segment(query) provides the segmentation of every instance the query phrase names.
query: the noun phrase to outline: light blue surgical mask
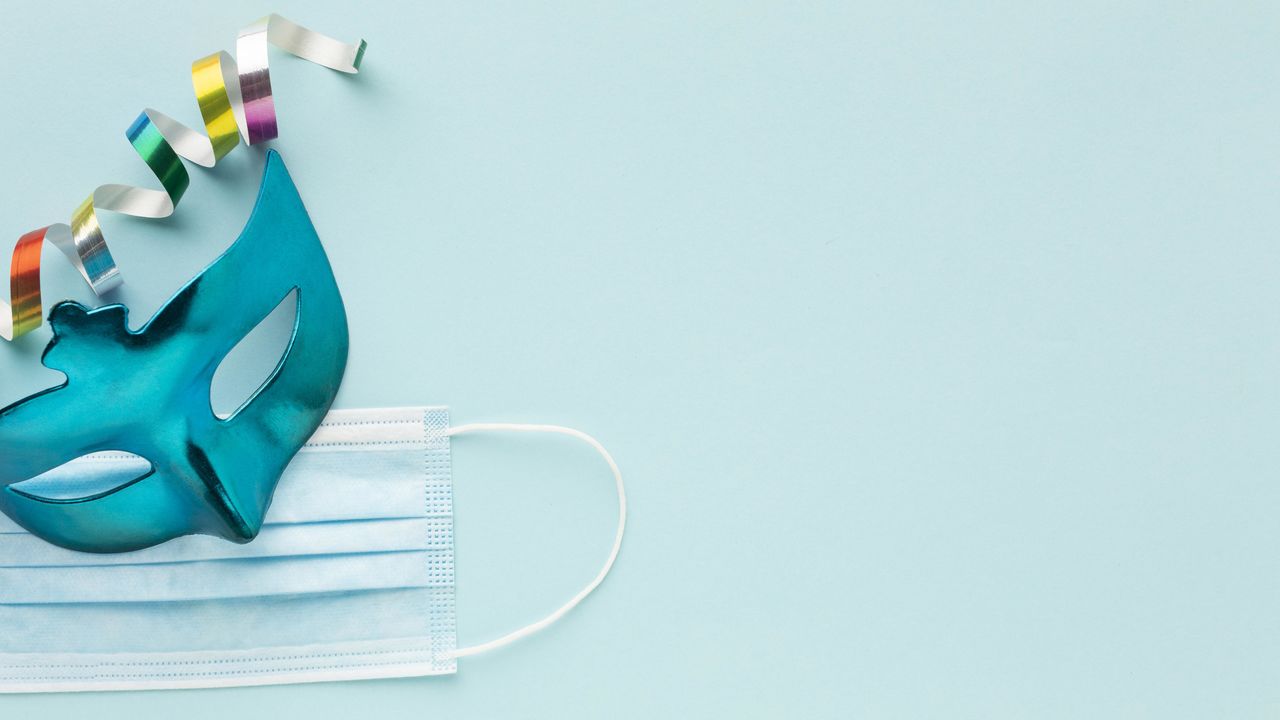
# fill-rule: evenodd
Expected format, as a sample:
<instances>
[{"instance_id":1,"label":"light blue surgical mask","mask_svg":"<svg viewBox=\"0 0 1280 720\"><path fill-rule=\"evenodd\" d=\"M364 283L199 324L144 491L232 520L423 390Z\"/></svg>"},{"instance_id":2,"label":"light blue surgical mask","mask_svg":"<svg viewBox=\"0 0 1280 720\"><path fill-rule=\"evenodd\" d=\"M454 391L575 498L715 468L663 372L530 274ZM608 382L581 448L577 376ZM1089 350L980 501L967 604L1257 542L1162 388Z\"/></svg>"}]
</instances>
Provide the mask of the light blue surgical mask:
<instances>
[{"instance_id":1,"label":"light blue surgical mask","mask_svg":"<svg viewBox=\"0 0 1280 720\"><path fill-rule=\"evenodd\" d=\"M493 649L547 627L579 603L603 581L617 557L625 527L626 503L620 472L606 450L593 437L559 426L483 424L450 428L445 408L333 411L284 473L258 539L239 546L211 536L186 536L140 551L110 555L82 553L48 544L0 515L0 693L217 687L432 675L456 672L457 658ZM496 640L469 648L456 648L451 437L474 431L551 432L575 436L597 449L613 471L619 494L619 521L614 547L597 577L551 616ZM76 459L48 488L28 487L26 491L80 493L133 470L128 464L146 461L120 452Z\"/></svg>"}]
</instances>

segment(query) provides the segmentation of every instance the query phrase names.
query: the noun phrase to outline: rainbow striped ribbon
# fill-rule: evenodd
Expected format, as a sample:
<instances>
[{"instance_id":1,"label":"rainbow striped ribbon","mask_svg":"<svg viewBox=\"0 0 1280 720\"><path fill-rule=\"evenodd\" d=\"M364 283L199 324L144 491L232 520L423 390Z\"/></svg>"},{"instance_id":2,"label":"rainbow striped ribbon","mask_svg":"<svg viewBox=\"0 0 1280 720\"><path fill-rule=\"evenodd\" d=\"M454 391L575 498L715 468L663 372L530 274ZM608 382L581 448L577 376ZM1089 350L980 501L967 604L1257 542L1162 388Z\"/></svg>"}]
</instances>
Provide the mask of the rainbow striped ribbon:
<instances>
[{"instance_id":1,"label":"rainbow striped ribbon","mask_svg":"<svg viewBox=\"0 0 1280 720\"><path fill-rule=\"evenodd\" d=\"M105 210L143 218L161 218L171 215L190 183L182 158L209 169L240 143L241 137L249 146L276 138L278 133L268 65L268 44L308 61L345 73L358 73L367 43L347 44L307 29L273 13L240 31L236 44L236 59L222 51L194 61L191 71L193 86L207 134L202 134L153 109L145 109L125 132L130 143L156 176L164 190L116 184L99 185L72 214L70 224L56 223L21 235L12 254L10 303L0 302L0 336L9 341L40 327L43 317L40 280L41 250L46 241L64 253L98 296L118 286L122 280L98 222L97 211Z\"/></svg>"}]
</instances>

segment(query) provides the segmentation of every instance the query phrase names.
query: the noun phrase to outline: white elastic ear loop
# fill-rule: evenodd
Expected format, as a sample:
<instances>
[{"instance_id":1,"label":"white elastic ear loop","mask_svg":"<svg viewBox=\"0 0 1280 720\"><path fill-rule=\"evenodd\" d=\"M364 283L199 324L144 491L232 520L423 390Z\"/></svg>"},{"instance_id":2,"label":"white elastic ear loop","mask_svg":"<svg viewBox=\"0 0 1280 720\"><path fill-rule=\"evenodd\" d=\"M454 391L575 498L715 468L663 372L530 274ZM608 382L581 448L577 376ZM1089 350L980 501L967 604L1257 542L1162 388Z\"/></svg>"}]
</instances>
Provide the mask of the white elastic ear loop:
<instances>
[{"instance_id":1,"label":"white elastic ear loop","mask_svg":"<svg viewBox=\"0 0 1280 720\"><path fill-rule=\"evenodd\" d=\"M504 646L542 630L560 619L579 604L601 584L609 573L619 554L625 530L627 506L624 484L620 470L610 453L594 438L576 429L553 425L498 423L475 423L449 428L445 434L451 436L484 431L502 431L548 433L567 435L581 440L591 446L604 458L614 475L619 505L618 523L614 542L609 556L596 577L564 605L543 619L499 638L482 644L453 650L447 657L457 658L479 654Z\"/></svg>"}]
</instances>

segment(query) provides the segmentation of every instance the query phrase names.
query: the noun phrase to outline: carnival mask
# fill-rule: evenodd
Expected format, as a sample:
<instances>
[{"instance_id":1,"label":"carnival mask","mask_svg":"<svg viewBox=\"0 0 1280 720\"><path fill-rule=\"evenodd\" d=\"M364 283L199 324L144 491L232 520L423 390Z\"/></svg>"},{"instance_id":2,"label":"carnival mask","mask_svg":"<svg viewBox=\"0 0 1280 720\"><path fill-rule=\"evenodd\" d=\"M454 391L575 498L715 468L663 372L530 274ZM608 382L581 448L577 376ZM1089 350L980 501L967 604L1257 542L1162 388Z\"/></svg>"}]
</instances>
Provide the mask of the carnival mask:
<instances>
[{"instance_id":1,"label":"carnival mask","mask_svg":"<svg viewBox=\"0 0 1280 720\"><path fill-rule=\"evenodd\" d=\"M65 383L0 409L0 509L28 531L60 546L88 552L120 552L148 547L185 534L208 534L245 544L258 534L281 473L326 416L339 386L349 352L346 314L328 259L283 161L273 150L267 156L261 188L247 225L231 248L172 297L138 332L128 329L126 307L116 304L90 310L75 301L55 305L48 318L55 335L42 356L43 365L66 374ZM278 305L296 290L297 315L286 353L264 384L229 417L219 418L212 409L210 391L215 371L229 352ZM101 474L92 486L67 493L84 474L60 470L71 460L102 452L122 453L104 488ZM62 487L59 493L42 493L41 488Z\"/></svg>"}]
</instances>

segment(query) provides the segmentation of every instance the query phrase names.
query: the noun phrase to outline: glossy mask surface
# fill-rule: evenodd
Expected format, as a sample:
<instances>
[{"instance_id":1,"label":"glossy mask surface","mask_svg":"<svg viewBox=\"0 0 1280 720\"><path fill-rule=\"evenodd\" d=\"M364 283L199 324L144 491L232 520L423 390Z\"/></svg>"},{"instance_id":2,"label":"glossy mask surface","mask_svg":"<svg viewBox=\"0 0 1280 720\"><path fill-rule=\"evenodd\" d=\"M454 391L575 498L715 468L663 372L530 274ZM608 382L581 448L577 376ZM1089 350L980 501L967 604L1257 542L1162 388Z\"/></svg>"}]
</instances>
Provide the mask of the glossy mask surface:
<instances>
[{"instance_id":1,"label":"glossy mask surface","mask_svg":"<svg viewBox=\"0 0 1280 720\"><path fill-rule=\"evenodd\" d=\"M117 552L145 548L185 534L208 534L243 543L256 537L282 471L324 419L339 386L347 358L348 334L344 306L324 250L281 158L269 151L261 189L248 223L231 248L176 294L138 333L128 330L126 307L112 305L90 310L75 302L60 303L49 314L54 336L43 356L45 366L65 373L67 382L0 410L0 510L35 535L67 548L92 552ZM213 376L224 357L292 292L297 290L297 316L287 352L264 385L231 416L222 420L211 410L210 391ZM58 480L59 468L77 457L112 450L139 456L131 470L82 496L42 495L32 490Z\"/></svg>"}]
</instances>

